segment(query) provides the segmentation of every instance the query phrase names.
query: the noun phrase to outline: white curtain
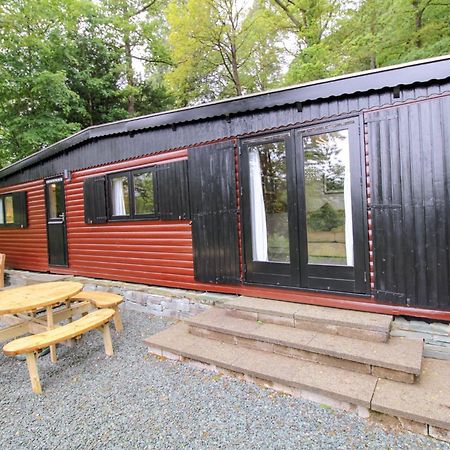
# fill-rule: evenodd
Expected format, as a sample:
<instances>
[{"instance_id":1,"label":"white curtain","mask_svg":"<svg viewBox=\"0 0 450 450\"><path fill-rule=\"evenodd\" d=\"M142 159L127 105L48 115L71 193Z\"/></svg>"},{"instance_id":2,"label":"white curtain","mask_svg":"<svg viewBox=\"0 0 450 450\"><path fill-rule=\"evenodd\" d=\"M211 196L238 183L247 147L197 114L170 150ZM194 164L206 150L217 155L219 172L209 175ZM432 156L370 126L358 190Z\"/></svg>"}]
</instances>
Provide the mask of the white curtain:
<instances>
[{"instance_id":1,"label":"white curtain","mask_svg":"<svg viewBox=\"0 0 450 450\"><path fill-rule=\"evenodd\" d=\"M126 211L124 193L123 178L112 178L112 204L113 208L112 215L117 216L121 216L126 215Z\"/></svg>"},{"instance_id":2,"label":"white curtain","mask_svg":"<svg viewBox=\"0 0 450 450\"><path fill-rule=\"evenodd\" d=\"M346 252L347 266L354 266L353 236L352 212L351 193L350 163L349 159L348 159L345 170L344 185L345 225L345 238Z\"/></svg>"},{"instance_id":3,"label":"white curtain","mask_svg":"<svg viewBox=\"0 0 450 450\"><path fill-rule=\"evenodd\" d=\"M268 253L267 232L266 215L263 192L260 159L258 149L249 149L250 192L252 237L252 245L253 261L268 261Z\"/></svg>"}]
</instances>

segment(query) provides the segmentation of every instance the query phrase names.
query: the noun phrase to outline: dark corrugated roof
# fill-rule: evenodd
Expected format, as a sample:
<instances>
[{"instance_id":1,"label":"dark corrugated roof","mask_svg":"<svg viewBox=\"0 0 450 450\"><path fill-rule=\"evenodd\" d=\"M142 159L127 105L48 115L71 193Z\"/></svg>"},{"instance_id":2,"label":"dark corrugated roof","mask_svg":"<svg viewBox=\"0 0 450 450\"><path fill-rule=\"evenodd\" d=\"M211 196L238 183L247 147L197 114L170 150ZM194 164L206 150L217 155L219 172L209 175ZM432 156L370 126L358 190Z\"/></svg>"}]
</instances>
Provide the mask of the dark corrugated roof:
<instances>
[{"instance_id":1,"label":"dark corrugated roof","mask_svg":"<svg viewBox=\"0 0 450 450\"><path fill-rule=\"evenodd\" d=\"M125 120L90 127L29 156L5 168L0 171L0 178L4 177L30 166L88 140L116 134L137 132L142 130L223 116L231 116L236 114L293 104L349 95L370 91L441 80L450 78L450 54L442 57L428 59L367 71L311 82L270 91L222 100L190 107L173 110Z\"/></svg>"}]
</instances>

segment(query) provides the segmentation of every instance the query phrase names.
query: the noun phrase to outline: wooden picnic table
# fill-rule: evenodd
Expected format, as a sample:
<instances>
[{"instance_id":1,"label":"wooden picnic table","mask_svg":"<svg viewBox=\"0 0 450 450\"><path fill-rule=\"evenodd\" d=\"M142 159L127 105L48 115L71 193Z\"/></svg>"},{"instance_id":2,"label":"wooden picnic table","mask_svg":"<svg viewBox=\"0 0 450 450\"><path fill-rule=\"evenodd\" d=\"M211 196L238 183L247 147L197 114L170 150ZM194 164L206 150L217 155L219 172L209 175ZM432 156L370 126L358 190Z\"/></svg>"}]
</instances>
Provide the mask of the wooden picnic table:
<instances>
[{"instance_id":1,"label":"wooden picnic table","mask_svg":"<svg viewBox=\"0 0 450 450\"><path fill-rule=\"evenodd\" d=\"M82 291L84 285L78 282L64 281L51 282L31 285L15 288L11 288L0 292L0 315L9 314L16 314L24 312L31 312L43 308L60 304Z\"/></svg>"},{"instance_id":2,"label":"wooden picnic table","mask_svg":"<svg viewBox=\"0 0 450 450\"><path fill-rule=\"evenodd\" d=\"M0 328L0 341L12 338L29 333L40 332L53 329L57 322L67 319L71 320L72 315L76 312L87 312L88 303L81 305L81 308L72 307L69 301L70 298L83 290L83 283L68 281L57 281L7 289L0 292L0 316L7 317L12 325L6 328ZM42 320L42 316L35 317L36 310L46 309L45 320ZM56 346L50 347L52 361L56 363ZM55 313L54 308L64 303L66 303L66 309Z\"/></svg>"}]
</instances>

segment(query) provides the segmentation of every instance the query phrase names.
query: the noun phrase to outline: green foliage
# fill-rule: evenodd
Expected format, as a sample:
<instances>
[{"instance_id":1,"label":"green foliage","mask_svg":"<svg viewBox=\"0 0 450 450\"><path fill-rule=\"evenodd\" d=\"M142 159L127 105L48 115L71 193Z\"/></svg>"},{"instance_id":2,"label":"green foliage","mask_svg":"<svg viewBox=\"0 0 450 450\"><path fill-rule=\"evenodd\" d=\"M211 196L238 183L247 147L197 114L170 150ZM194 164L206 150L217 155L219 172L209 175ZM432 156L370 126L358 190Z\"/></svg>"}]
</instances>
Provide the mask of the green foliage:
<instances>
[{"instance_id":1,"label":"green foliage","mask_svg":"<svg viewBox=\"0 0 450 450\"><path fill-rule=\"evenodd\" d=\"M353 2L333 0L201 0L5 0L0 3L0 165L6 165L88 126L200 102L265 90L274 87L450 53L450 2L434 0L360 0Z\"/></svg>"},{"instance_id":2,"label":"green foliage","mask_svg":"<svg viewBox=\"0 0 450 450\"><path fill-rule=\"evenodd\" d=\"M343 225L343 216L337 211L327 202L322 205L319 209L310 213L308 219L308 224L313 231L330 231L338 227Z\"/></svg>"},{"instance_id":3,"label":"green foliage","mask_svg":"<svg viewBox=\"0 0 450 450\"><path fill-rule=\"evenodd\" d=\"M170 32L168 39L173 60L175 64L173 70L166 75L168 83L177 98L177 105L186 105L193 101L205 101L253 92L257 90L270 88L278 81L281 62L280 53L275 47L278 30L270 22L265 10L256 2L248 9L243 2L235 0L171 0L166 11Z\"/></svg>"}]
</instances>

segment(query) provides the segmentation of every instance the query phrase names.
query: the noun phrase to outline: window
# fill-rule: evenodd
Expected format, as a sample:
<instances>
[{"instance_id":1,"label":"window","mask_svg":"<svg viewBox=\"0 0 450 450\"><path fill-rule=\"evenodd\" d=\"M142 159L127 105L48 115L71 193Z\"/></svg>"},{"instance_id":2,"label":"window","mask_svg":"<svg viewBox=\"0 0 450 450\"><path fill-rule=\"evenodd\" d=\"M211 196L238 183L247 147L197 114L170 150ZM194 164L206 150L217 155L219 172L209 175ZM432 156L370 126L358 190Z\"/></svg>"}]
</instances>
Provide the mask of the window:
<instances>
[{"instance_id":1,"label":"window","mask_svg":"<svg viewBox=\"0 0 450 450\"><path fill-rule=\"evenodd\" d=\"M20 227L22 228L27 227L27 215L26 192L22 191L23 192L17 192L0 195L0 226L5 227Z\"/></svg>"},{"instance_id":2,"label":"window","mask_svg":"<svg viewBox=\"0 0 450 450\"><path fill-rule=\"evenodd\" d=\"M62 193L63 186L62 182L58 182L48 183L48 198L49 204L48 219L59 219L64 213L64 207L63 203L64 199L63 192Z\"/></svg>"},{"instance_id":3,"label":"window","mask_svg":"<svg viewBox=\"0 0 450 450\"><path fill-rule=\"evenodd\" d=\"M133 174L134 200L134 205L135 215L154 215L155 213L154 185L153 178L153 171L145 171L147 172L137 173Z\"/></svg>"},{"instance_id":4,"label":"window","mask_svg":"<svg viewBox=\"0 0 450 450\"><path fill-rule=\"evenodd\" d=\"M8 195L3 197L4 210L5 222L7 224L14 224L14 214L13 199L12 195Z\"/></svg>"},{"instance_id":5,"label":"window","mask_svg":"<svg viewBox=\"0 0 450 450\"><path fill-rule=\"evenodd\" d=\"M109 189L110 217L113 219L128 219L157 218L156 207L154 177L155 170L153 167L142 170L138 170L109 175Z\"/></svg>"},{"instance_id":6,"label":"window","mask_svg":"<svg viewBox=\"0 0 450 450\"><path fill-rule=\"evenodd\" d=\"M120 175L118 176L112 176L110 179L110 188L111 210L111 215L114 217L130 216L129 180L128 175Z\"/></svg>"},{"instance_id":7,"label":"window","mask_svg":"<svg viewBox=\"0 0 450 450\"><path fill-rule=\"evenodd\" d=\"M98 224L110 221L150 220L154 219L165 220L181 220L190 218L190 210L187 165L187 160L182 160L149 167L85 178L83 187L85 224Z\"/></svg>"}]
</instances>

